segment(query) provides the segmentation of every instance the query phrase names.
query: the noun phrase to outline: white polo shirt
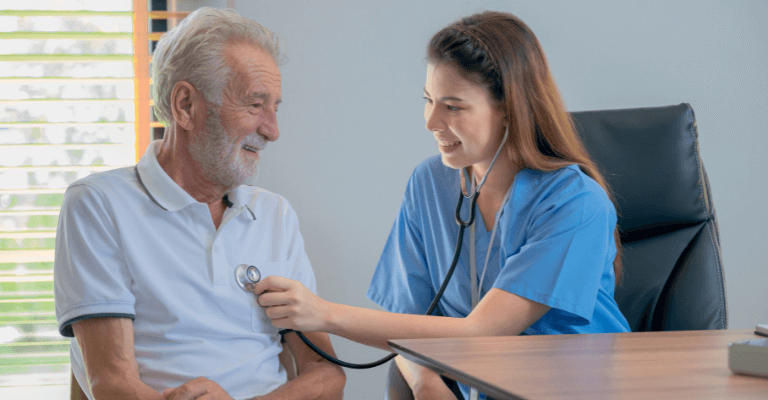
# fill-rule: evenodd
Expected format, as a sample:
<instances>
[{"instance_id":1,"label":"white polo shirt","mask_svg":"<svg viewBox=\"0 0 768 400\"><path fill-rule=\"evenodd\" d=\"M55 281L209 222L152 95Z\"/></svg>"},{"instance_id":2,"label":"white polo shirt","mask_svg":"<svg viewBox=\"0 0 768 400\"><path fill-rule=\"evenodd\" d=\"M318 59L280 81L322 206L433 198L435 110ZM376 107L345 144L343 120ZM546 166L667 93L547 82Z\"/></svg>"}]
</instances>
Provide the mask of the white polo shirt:
<instances>
[{"instance_id":1,"label":"white polo shirt","mask_svg":"<svg viewBox=\"0 0 768 400\"><path fill-rule=\"evenodd\" d=\"M72 337L71 323L87 318L108 316L133 318L136 357L142 382L159 391L180 385L199 376L215 381L235 399L248 398L270 392L286 382L286 374L277 358L282 349L279 335L253 294L240 289L234 278L234 269L240 264L255 265L263 276L278 275L299 281L315 292L315 278L305 252L296 214L283 197L256 187L241 186L227 194L232 206L226 210L218 231L214 226L208 206L193 199L164 172L156 158L160 142L154 141L136 166L91 175L72 184L66 191L56 237L54 272L54 287L57 322L62 335ZM88 388L80 347L73 338L70 348L73 371L82 388Z\"/></svg>"}]
</instances>

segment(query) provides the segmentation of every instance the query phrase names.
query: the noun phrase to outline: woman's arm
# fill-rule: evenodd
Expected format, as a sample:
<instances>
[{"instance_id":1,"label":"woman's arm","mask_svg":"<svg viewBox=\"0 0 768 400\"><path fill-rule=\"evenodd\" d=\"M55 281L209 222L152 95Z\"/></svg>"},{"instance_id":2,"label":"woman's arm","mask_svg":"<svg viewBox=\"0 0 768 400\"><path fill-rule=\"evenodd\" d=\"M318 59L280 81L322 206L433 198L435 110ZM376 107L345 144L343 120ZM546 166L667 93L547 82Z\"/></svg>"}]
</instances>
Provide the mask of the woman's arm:
<instances>
[{"instance_id":1,"label":"woman's arm","mask_svg":"<svg viewBox=\"0 0 768 400\"><path fill-rule=\"evenodd\" d=\"M407 360L400 356L396 356L394 360L403 378L413 393L414 399L419 400L437 399L444 400L455 400L457 399L452 390L448 387L439 374L427 368Z\"/></svg>"},{"instance_id":2,"label":"woman's arm","mask_svg":"<svg viewBox=\"0 0 768 400\"><path fill-rule=\"evenodd\" d=\"M456 318L392 313L327 302L304 287L301 283L272 275L257 284L253 292L259 296L259 304L266 308L266 314L277 328L288 328L303 331L321 331L341 336L360 343L391 351L385 341L394 339L417 338L517 335L542 317L550 307L499 289L491 289L467 318Z\"/></svg>"}]
</instances>

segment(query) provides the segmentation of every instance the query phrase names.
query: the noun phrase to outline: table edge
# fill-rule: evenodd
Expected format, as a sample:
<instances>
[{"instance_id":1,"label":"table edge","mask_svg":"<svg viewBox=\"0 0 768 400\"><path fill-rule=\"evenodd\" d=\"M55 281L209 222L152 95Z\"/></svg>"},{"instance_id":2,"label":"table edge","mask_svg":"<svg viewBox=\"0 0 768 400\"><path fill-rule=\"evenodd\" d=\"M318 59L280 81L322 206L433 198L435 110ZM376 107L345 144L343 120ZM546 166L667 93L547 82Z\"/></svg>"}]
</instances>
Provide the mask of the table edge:
<instances>
[{"instance_id":1,"label":"table edge","mask_svg":"<svg viewBox=\"0 0 768 400\"><path fill-rule=\"evenodd\" d=\"M514 400L525 400L525 398L515 394L503 390L489 383L452 368L431 358L415 353L388 340L388 345L400 355L406 359L434 371L439 374L473 387L483 393L494 398Z\"/></svg>"}]
</instances>

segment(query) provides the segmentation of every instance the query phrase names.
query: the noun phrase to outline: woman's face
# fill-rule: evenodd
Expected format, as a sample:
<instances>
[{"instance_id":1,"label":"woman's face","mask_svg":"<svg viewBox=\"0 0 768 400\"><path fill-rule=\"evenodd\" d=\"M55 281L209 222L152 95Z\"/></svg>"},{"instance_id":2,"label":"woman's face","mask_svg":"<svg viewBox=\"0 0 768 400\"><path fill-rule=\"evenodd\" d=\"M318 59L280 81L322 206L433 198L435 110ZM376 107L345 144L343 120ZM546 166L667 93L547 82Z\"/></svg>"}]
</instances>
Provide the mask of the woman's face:
<instances>
[{"instance_id":1,"label":"woman's face","mask_svg":"<svg viewBox=\"0 0 768 400\"><path fill-rule=\"evenodd\" d=\"M476 165L482 172L487 169L503 137L504 123L504 113L485 88L462 77L453 66L442 64L435 65L431 64L427 66L427 77L424 89L426 102L424 114L427 128L434 135L444 164L455 169Z\"/></svg>"}]
</instances>

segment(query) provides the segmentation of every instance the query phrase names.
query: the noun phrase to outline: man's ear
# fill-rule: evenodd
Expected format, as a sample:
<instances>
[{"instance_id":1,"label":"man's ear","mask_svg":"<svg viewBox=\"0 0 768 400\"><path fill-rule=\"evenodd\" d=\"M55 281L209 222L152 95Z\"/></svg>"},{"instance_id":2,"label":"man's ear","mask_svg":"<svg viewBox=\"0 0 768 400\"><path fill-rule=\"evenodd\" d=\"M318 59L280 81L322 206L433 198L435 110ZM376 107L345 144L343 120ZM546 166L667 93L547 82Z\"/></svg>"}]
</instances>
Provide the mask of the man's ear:
<instances>
[{"instance_id":1,"label":"man's ear","mask_svg":"<svg viewBox=\"0 0 768 400\"><path fill-rule=\"evenodd\" d=\"M201 93L194 88L189 82L184 81L180 81L175 84L171 94L171 109L174 121L186 130L193 130L195 118L201 111L202 105L202 98Z\"/></svg>"}]
</instances>

